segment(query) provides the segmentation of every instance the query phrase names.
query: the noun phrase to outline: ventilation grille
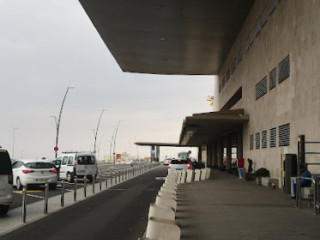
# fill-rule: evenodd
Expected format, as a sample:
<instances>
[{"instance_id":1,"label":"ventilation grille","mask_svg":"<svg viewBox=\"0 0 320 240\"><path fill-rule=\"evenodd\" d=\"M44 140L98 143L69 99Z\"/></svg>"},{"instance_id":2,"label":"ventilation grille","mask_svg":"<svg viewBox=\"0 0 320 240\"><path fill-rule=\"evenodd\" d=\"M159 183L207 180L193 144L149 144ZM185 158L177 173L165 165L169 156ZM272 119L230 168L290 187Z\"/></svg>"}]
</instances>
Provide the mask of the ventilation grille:
<instances>
[{"instance_id":1,"label":"ventilation grille","mask_svg":"<svg viewBox=\"0 0 320 240\"><path fill-rule=\"evenodd\" d=\"M265 76L260 82L256 84L256 100L257 100L267 93L267 77Z\"/></svg>"},{"instance_id":2,"label":"ventilation grille","mask_svg":"<svg viewBox=\"0 0 320 240\"><path fill-rule=\"evenodd\" d=\"M289 123L279 126L279 146L289 146L290 144L290 123Z\"/></svg>"},{"instance_id":3,"label":"ventilation grille","mask_svg":"<svg viewBox=\"0 0 320 240\"><path fill-rule=\"evenodd\" d=\"M272 128L271 130L270 128L270 147L276 147L276 128Z\"/></svg>"},{"instance_id":4,"label":"ventilation grille","mask_svg":"<svg viewBox=\"0 0 320 240\"><path fill-rule=\"evenodd\" d=\"M275 68L271 70L269 74L270 83L269 88L269 90L271 90L276 87L276 68Z\"/></svg>"},{"instance_id":5,"label":"ventilation grille","mask_svg":"<svg viewBox=\"0 0 320 240\"><path fill-rule=\"evenodd\" d=\"M276 0L271 0L269 1L270 11L270 16L276 8Z\"/></svg>"},{"instance_id":6,"label":"ventilation grille","mask_svg":"<svg viewBox=\"0 0 320 240\"><path fill-rule=\"evenodd\" d=\"M282 60L279 64L279 76L278 80L279 84L290 76L290 55L287 56L287 57Z\"/></svg>"},{"instance_id":7,"label":"ventilation grille","mask_svg":"<svg viewBox=\"0 0 320 240\"><path fill-rule=\"evenodd\" d=\"M252 150L253 150L254 142L254 136L252 133L249 137L249 149Z\"/></svg>"},{"instance_id":8,"label":"ventilation grille","mask_svg":"<svg viewBox=\"0 0 320 240\"><path fill-rule=\"evenodd\" d=\"M268 16L268 12L266 6L263 10L261 18L261 25L264 26L266 24Z\"/></svg>"},{"instance_id":9,"label":"ventilation grille","mask_svg":"<svg viewBox=\"0 0 320 240\"><path fill-rule=\"evenodd\" d=\"M233 74L236 68L236 58L234 58L233 62L232 60L231 69L231 74Z\"/></svg>"},{"instance_id":10,"label":"ventilation grille","mask_svg":"<svg viewBox=\"0 0 320 240\"><path fill-rule=\"evenodd\" d=\"M261 147L263 148L267 148L267 130L263 130L265 131L262 131Z\"/></svg>"},{"instance_id":11,"label":"ventilation grille","mask_svg":"<svg viewBox=\"0 0 320 240\"><path fill-rule=\"evenodd\" d=\"M259 35L261 28L261 24L260 19L259 17L256 23L255 34L256 36Z\"/></svg>"},{"instance_id":12,"label":"ventilation grille","mask_svg":"<svg viewBox=\"0 0 320 240\"><path fill-rule=\"evenodd\" d=\"M241 47L238 52L237 59L237 63L239 66L240 61L241 63L242 57L242 47Z\"/></svg>"},{"instance_id":13,"label":"ventilation grille","mask_svg":"<svg viewBox=\"0 0 320 240\"><path fill-rule=\"evenodd\" d=\"M255 135L255 139L256 149L260 149L260 132L257 132Z\"/></svg>"}]
</instances>

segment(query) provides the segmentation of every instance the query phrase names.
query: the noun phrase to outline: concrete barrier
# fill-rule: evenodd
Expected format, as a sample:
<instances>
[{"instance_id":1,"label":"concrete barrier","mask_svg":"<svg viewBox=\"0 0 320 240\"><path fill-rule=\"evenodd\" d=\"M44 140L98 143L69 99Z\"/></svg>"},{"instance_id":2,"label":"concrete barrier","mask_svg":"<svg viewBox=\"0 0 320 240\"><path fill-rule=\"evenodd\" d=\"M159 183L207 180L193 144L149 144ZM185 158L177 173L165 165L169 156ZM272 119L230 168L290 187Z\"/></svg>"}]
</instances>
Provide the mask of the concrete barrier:
<instances>
[{"instance_id":1,"label":"concrete barrier","mask_svg":"<svg viewBox=\"0 0 320 240\"><path fill-rule=\"evenodd\" d=\"M200 180L200 176L201 172L200 169L195 169L195 175L194 180L195 182Z\"/></svg>"},{"instance_id":2,"label":"concrete barrier","mask_svg":"<svg viewBox=\"0 0 320 240\"><path fill-rule=\"evenodd\" d=\"M188 183L192 182L193 178L194 171L192 170L187 170L186 182Z\"/></svg>"},{"instance_id":3,"label":"concrete barrier","mask_svg":"<svg viewBox=\"0 0 320 240\"><path fill-rule=\"evenodd\" d=\"M163 191L159 191L158 194L160 196L175 199L173 200L177 200L177 198L176 194L171 193Z\"/></svg>"},{"instance_id":4,"label":"concrete barrier","mask_svg":"<svg viewBox=\"0 0 320 240\"><path fill-rule=\"evenodd\" d=\"M177 202L176 200L171 198L158 195L156 198L156 199L155 203L159 205L164 206L170 207L174 209L175 212L177 208Z\"/></svg>"},{"instance_id":5,"label":"concrete barrier","mask_svg":"<svg viewBox=\"0 0 320 240\"><path fill-rule=\"evenodd\" d=\"M166 184L166 182L161 186L166 187L172 188L176 190L178 185L177 183L173 182L172 183L168 182Z\"/></svg>"},{"instance_id":6,"label":"concrete barrier","mask_svg":"<svg viewBox=\"0 0 320 240\"><path fill-rule=\"evenodd\" d=\"M175 221L169 220L160 219L152 217L150 219L149 217L146 233L146 238L151 240L179 240L180 238L181 233L180 229L176 223Z\"/></svg>"},{"instance_id":7,"label":"concrete barrier","mask_svg":"<svg viewBox=\"0 0 320 240\"><path fill-rule=\"evenodd\" d=\"M181 171L177 171L178 175L177 182L179 185L181 182L181 175L182 177Z\"/></svg>"},{"instance_id":8,"label":"concrete barrier","mask_svg":"<svg viewBox=\"0 0 320 240\"><path fill-rule=\"evenodd\" d=\"M201 169L201 175L200 179L201 181L206 180L206 174L207 172L205 168L203 169Z\"/></svg>"},{"instance_id":9,"label":"concrete barrier","mask_svg":"<svg viewBox=\"0 0 320 240\"><path fill-rule=\"evenodd\" d=\"M176 190L172 188L166 187L161 187L160 190L161 191L170 193L175 194L176 194Z\"/></svg>"},{"instance_id":10,"label":"concrete barrier","mask_svg":"<svg viewBox=\"0 0 320 240\"><path fill-rule=\"evenodd\" d=\"M175 220L175 212L172 208L165 206L154 204L150 204L149 213L148 218L155 217L153 218L157 218L169 220Z\"/></svg>"},{"instance_id":11,"label":"concrete barrier","mask_svg":"<svg viewBox=\"0 0 320 240\"><path fill-rule=\"evenodd\" d=\"M210 168L206 168L206 172L207 170L206 175L206 180L208 180L210 178L211 174L211 169Z\"/></svg>"},{"instance_id":12,"label":"concrete barrier","mask_svg":"<svg viewBox=\"0 0 320 240\"><path fill-rule=\"evenodd\" d=\"M186 182L186 175L187 171L183 171L182 170L181 175L180 183L183 184Z\"/></svg>"}]
</instances>

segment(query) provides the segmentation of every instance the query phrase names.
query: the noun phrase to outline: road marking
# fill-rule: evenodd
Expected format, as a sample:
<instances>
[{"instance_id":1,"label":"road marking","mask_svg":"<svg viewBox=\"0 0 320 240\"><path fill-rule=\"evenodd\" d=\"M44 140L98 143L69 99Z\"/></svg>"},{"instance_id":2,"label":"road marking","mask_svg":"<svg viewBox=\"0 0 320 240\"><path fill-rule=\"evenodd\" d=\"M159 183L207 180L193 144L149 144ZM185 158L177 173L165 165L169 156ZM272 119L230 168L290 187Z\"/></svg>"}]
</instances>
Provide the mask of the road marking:
<instances>
[{"instance_id":1,"label":"road marking","mask_svg":"<svg viewBox=\"0 0 320 240\"><path fill-rule=\"evenodd\" d=\"M35 193L44 192L42 190L27 190L27 193ZM24 192L20 190L18 191L13 191L16 193L20 193Z\"/></svg>"},{"instance_id":2,"label":"road marking","mask_svg":"<svg viewBox=\"0 0 320 240\"><path fill-rule=\"evenodd\" d=\"M157 177L154 179L159 180L165 180L167 178L165 177Z\"/></svg>"},{"instance_id":3,"label":"road marking","mask_svg":"<svg viewBox=\"0 0 320 240\"><path fill-rule=\"evenodd\" d=\"M26 196L32 197L40 199L44 199L44 197L42 196L32 194L28 194L27 192ZM22 191L16 191L13 193L17 193L22 195L23 194Z\"/></svg>"}]
</instances>

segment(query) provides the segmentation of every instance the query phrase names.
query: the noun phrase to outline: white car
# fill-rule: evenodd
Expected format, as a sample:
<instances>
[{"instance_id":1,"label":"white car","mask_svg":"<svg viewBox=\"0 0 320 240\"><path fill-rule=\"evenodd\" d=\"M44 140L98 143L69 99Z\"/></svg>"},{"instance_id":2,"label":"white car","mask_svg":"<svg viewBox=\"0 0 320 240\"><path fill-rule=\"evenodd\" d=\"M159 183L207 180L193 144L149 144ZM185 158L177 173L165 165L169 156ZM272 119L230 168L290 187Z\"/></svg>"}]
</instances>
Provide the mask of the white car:
<instances>
[{"instance_id":1,"label":"white car","mask_svg":"<svg viewBox=\"0 0 320 240\"><path fill-rule=\"evenodd\" d=\"M169 165L170 164L172 160L173 160L175 159L168 158L164 160L163 165Z\"/></svg>"},{"instance_id":2,"label":"white car","mask_svg":"<svg viewBox=\"0 0 320 240\"><path fill-rule=\"evenodd\" d=\"M9 155L8 152L0 147L0 215L4 215L8 212L11 202L12 204L13 198L13 187L12 183L13 183L12 173L11 160Z\"/></svg>"},{"instance_id":3,"label":"white car","mask_svg":"<svg viewBox=\"0 0 320 240\"><path fill-rule=\"evenodd\" d=\"M58 179L57 170L54 165L54 164L46 160L36 160L19 160L15 161L12 165L13 177L13 185L19 190L23 188L23 186L32 185L43 185L48 182L50 189L56 189Z\"/></svg>"},{"instance_id":4,"label":"white car","mask_svg":"<svg viewBox=\"0 0 320 240\"><path fill-rule=\"evenodd\" d=\"M189 160L185 160L180 159L176 160L172 160L170 164L168 166L168 172L173 171L181 171L191 169L193 169L191 162Z\"/></svg>"}]
</instances>

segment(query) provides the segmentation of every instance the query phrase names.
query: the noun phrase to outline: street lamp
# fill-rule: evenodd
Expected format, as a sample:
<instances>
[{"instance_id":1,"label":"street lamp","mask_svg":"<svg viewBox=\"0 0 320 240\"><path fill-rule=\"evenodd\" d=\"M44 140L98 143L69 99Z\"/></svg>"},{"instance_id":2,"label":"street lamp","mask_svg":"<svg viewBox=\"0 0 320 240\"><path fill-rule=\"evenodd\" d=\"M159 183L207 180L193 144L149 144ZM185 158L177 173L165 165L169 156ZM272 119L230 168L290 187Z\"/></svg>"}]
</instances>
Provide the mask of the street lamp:
<instances>
[{"instance_id":1,"label":"street lamp","mask_svg":"<svg viewBox=\"0 0 320 240\"><path fill-rule=\"evenodd\" d=\"M58 147L59 135L60 122L61 120L62 112L66 98L66 97L68 93L69 89L74 89L74 87L68 87L64 96L60 110L58 121L56 116L50 116L53 117L55 119L56 127L56 144L54 148L55 154L55 158L57 158L57 154L59 149Z\"/></svg>"},{"instance_id":2,"label":"street lamp","mask_svg":"<svg viewBox=\"0 0 320 240\"><path fill-rule=\"evenodd\" d=\"M113 143L113 147L114 161L114 165L115 163L115 153L116 139L117 134L119 126L119 125L121 121L119 119L116 129L114 131Z\"/></svg>"},{"instance_id":3,"label":"street lamp","mask_svg":"<svg viewBox=\"0 0 320 240\"><path fill-rule=\"evenodd\" d=\"M94 153L96 153L96 142L98 131L102 116L105 111L108 111L103 109L101 112L98 122L96 130L94 136Z\"/></svg>"},{"instance_id":4,"label":"street lamp","mask_svg":"<svg viewBox=\"0 0 320 240\"><path fill-rule=\"evenodd\" d=\"M13 128L13 140L12 153L12 159L14 159L14 155L15 141L15 131L19 128Z\"/></svg>"}]
</instances>

